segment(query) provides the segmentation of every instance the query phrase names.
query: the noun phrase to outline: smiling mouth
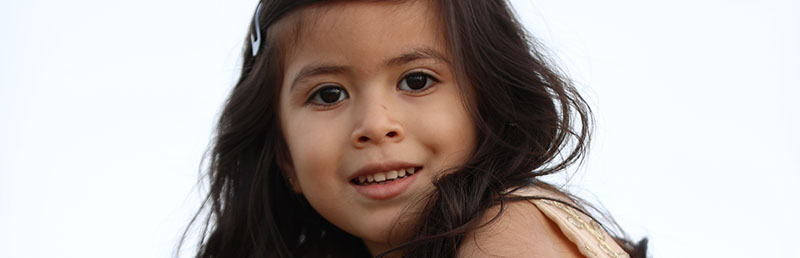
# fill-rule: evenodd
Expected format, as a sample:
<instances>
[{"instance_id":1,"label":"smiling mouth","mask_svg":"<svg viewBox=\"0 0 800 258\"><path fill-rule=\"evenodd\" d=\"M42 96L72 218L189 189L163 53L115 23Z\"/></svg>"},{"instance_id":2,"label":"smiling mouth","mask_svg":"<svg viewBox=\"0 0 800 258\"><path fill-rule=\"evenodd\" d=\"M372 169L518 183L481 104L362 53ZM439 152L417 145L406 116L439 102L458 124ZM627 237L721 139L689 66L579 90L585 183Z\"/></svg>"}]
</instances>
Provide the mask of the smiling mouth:
<instances>
[{"instance_id":1,"label":"smiling mouth","mask_svg":"<svg viewBox=\"0 0 800 258\"><path fill-rule=\"evenodd\" d=\"M400 169L382 172L379 172L367 175L363 175L358 177L351 180L351 183L361 186L384 184L389 183L393 181L403 179L411 176L419 172L423 167L409 167L411 168Z\"/></svg>"}]
</instances>

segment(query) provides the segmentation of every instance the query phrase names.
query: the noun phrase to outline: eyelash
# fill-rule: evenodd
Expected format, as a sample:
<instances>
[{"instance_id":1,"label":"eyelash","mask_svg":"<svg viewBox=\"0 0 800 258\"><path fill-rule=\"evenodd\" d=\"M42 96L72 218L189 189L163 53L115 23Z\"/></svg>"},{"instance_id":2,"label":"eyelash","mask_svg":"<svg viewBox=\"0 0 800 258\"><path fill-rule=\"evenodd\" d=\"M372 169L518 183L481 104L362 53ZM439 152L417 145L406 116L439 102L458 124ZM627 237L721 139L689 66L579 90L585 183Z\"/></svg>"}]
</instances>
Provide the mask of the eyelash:
<instances>
[{"instance_id":1,"label":"eyelash","mask_svg":"<svg viewBox=\"0 0 800 258\"><path fill-rule=\"evenodd\" d=\"M327 84L322 86L311 94L311 95L307 101L308 104L314 105L322 107L331 107L341 102L349 97L349 93L341 86L333 84ZM339 90L344 96L340 95L336 102L330 103L325 103L322 101L317 101L318 97L321 100L322 96L320 95L323 91L328 89L332 89Z\"/></svg>"},{"instance_id":2,"label":"eyelash","mask_svg":"<svg viewBox=\"0 0 800 258\"><path fill-rule=\"evenodd\" d=\"M424 88L416 90L412 89L407 90L401 89L400 90L411 92L416 94L424 92L430 89L436 84L440 82L440 80L436 78L436 77L425 72L420 71L416 71L408 74L404 76L403 77L398 83L397 88L401 88L401 85L408 79L413 76L421 76L425 78L426 79L425 83ZM432 81L432 83L428 84L428 80ZM405 84L407 85L407 81Z\"/></svg>"},{"instance_id":3,"label":"eyelash","mask_svg":"<svg viewBox=\"0 0 800 258\"><path fill-rule=\"evenodd\" d=\"M327 84L322 86L311 94L307 101L308 104L324 107L331 107L340 103L349 97L349 93L341 86L333 84ZM416 71L404 75L397 85L397 89L415 94L418 94L429 90L436 84L440 82L436 77L425 72L420 71ZM408 85L406 80L413 76L422 76L425 80L424 88L418 89L401 89L403 84ZM335 89L340 91L340 94L344 94L344 96L340 96L334 103L324 103L324 101L320 101L322 97L321 94L324 90ZM432 82L431 84L428 80Z\"/></svg>"}]
</instances>

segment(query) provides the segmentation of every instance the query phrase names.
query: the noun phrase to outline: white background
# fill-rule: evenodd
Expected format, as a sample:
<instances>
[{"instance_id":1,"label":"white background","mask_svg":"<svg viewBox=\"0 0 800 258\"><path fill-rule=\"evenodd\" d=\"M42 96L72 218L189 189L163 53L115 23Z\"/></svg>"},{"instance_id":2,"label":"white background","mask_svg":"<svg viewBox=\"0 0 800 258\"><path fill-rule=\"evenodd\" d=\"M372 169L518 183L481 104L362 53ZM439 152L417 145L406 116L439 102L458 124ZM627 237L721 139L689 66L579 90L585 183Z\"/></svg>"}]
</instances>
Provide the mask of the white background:
<instances>
[{"instance_id":1,"label":"white background","mask_svg":"<svg viewBox=\"0 0 800 258\"><path fill-rule=\"evenodd\" d=\"M599 200L633 237L649 236L654 257L798 257L800 161L800 122L798 118L800 91L800 3L793 1L638 1L520 0L514 2L527 27L547 45L593 106L597 120L596 138L588 159L570 182L572 190L591 200ZM9 0L0 2L0 257L169 257L199 202L198 171L218 112L238 73L239 57L256 1L207 1Z\"/></svg>"}]
</instances>

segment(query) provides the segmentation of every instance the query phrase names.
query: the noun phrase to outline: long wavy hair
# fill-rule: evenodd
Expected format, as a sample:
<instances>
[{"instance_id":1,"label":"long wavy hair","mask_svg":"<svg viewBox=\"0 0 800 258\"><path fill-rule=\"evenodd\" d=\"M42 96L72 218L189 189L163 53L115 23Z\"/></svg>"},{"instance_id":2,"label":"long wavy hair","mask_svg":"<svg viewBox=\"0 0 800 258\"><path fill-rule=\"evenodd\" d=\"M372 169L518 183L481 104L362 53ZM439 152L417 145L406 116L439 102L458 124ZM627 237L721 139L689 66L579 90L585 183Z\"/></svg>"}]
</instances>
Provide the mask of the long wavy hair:
<instances>
[{"instance_id":1,"label":"long wavy hair","mask_svg":"<svg viewBox=\"0 0 800 258\"><path fill-rule=\"evenodd\" d=\"M581 160L587 150L591 136L592 116L589 107L570 82L543 53L543 49L522 27L505 0L431 0L437 7L444 25L446 43L452 55L455 74L478 134L476 149L464 165L434 180L435 192L422 202L424 208L419 214L419 222L411 240L377 256L398 252L407 257L455 257L464 237L475 229L485 225L480 221L487 215L498 217L506 203L520 199L507 194L507 190L534 185L553 191L559 190L535 179L540 176L556 173ZM215 141L209 148L208 166L209 194L190 225L204 221L196 257L371 257L360 239L343 231L322 218L302 196L292 191L280 165L289 158L278 115L278 97L282 80L281 47L270 27L288 13L307 5L328 2L324 0L261 0L262 10L250 30L265 36L259 54L253 57L249 34L245 44L241 74L219 118ZM633 243L619 230L613 230L617 242L633 257L645 257L647 239ZM499 214L486 214L488 209L497 205L501 207ZM590 206L571 196L585 213Z\"/></svg>"}]
</instances>

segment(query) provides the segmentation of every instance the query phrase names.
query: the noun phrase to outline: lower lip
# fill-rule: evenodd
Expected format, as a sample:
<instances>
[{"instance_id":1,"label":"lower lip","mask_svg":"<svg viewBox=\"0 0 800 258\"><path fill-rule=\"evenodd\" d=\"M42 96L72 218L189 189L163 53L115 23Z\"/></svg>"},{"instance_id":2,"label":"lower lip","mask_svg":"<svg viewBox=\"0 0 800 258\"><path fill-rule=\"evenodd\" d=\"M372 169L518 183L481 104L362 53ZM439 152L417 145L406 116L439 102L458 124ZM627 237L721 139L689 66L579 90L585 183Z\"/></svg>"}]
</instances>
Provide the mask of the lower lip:
<instances>
[{"instance_id":1,"label":"lower lip","mask_svg":"<svg viewBox=\"0 0 800 258\"><path fill-rule=\"evenodd\" d=\"M361 185L351 184L355 189L359 193L365 196L370 199L377 200L385 200L390 199L397 196L401 194L413 183L420 171L418 171L412 175L403 178L399 178L387 183L379 184Z\"/></svg>"}]
</instances>

